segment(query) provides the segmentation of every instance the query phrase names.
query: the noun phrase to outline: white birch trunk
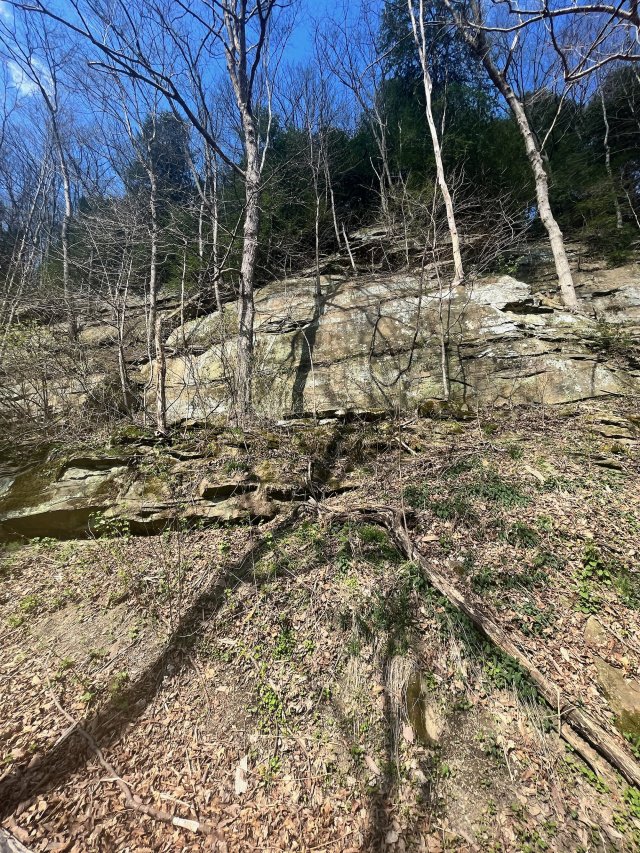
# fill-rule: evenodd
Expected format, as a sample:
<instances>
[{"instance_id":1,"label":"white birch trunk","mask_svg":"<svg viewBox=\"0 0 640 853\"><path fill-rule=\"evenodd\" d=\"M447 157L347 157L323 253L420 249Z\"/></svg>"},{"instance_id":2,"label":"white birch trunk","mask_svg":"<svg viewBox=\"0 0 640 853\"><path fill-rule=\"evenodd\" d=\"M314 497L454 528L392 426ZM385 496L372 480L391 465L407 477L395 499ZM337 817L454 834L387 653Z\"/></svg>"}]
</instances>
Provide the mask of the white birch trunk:
<instances>
[{"instance_id":1,"label":"white birch trunk","mask_svg":"<svg viewBox=\"0 0 640 853\"><path fill-rule=\"evenodd\" d=\"M453 203L445 175L440 142L433 114L432 103L432 81L428 66L426 52L426 40L424 26L424 15L423 0L419 0L419 21L416 20L413 4L413 0L408 0L408 5L412 26L414 38L419 53L423 77L426 107L426 117L430 132L435 159L438 184L445 206L448 227L451 240L454 266L454 278L453 285L460 284L464 279L464 272L461 253L460 242Z\"/></svg>"},{"instance_id":2,"label":"white birch trunk","mask_svg":"<svg viewBox=\"0 0 640 853\"><path fill-rule=\"evenodd\" d=\"M252 411L252 376L254 345L254 321L255 317L254 294L255 269L257 257L260 216L260 162L258 142L254 122L248 110L243 110L243 124L247 165L245 177L245 216L243 228L243 245L240 274L240 283L238 303L238 343L235 391L236 416L241 426Z\"/></svg>"},{"instance_id":3,"label":"white birch trunk","mask_svg":"<svg viewBox=\"0 0 640 853\"><path fill-rule=\"evenodd\" d=\"M616 219L616 226L620 231L623 227L623 221L621 207L619 202L611 165L611 153L609 143L609 134L610 130L603 89L600 89L600 93L603 117L605 128L605 133L603 142L605 150L605 164L608 177L611 185Z\"/></svg>"},{"instance_id":4,"label":"white birch trunk","mask_svg":"<svg viewBox=\"0 0 640 853\"><path fill-rule=\"evenodd\" d=\"M563 234L553 214L549 199L548 180L540 150L530 125L523 105L503 73L497 67L491 58L490 47L483 32L478 30L471 34L452 5L451 0L444 0L445 4L453 16L464 39L483 64L488 75L498 90L506 100L513 114L524 142L526 154L533 173L539 215L547 232L553 256L563 303L571 311L578 311L578 303L573 280L564 244Z\"/></svg>"}]
</instances>

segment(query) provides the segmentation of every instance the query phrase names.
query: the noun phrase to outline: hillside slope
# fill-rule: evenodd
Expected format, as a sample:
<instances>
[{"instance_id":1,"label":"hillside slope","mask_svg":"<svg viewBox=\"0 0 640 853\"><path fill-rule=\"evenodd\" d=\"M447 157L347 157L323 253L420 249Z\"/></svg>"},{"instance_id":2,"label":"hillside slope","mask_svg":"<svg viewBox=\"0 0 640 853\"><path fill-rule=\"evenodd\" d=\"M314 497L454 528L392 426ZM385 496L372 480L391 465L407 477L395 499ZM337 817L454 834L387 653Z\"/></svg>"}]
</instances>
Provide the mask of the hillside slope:
<instances>
[{"instance_id":1,"label":"hillside slope","mask_svg":"<svg viewBox=\"0 0 640 853\"><path fill-rule=\"evenodd\" d=\"M4 826L32 850L430 850L634 850L640 842L640 793L593 755L591 768L557 736L557 710L546 705L516 663L482 638L395 548L382 528L352 513L366 506L405 506L412 537L428 560L471 600L481 603L529 659L576 705L594 717L633 760L640 746L639 428L630 402L536 411L511 410L458 419L442 408L435 417L399 421L302 423L247 434L186 432L140 454L135 477L175 495L172 530L135 527L139 506L94 515L82 539L13 539L2 555L2 771L0 793ZM196 504L219 488L218 505L257 494L274 505L269 517L198 518L189 512L190 492ZM257 492L241 487L259 481Z\"/></svg>"}]
</instances>

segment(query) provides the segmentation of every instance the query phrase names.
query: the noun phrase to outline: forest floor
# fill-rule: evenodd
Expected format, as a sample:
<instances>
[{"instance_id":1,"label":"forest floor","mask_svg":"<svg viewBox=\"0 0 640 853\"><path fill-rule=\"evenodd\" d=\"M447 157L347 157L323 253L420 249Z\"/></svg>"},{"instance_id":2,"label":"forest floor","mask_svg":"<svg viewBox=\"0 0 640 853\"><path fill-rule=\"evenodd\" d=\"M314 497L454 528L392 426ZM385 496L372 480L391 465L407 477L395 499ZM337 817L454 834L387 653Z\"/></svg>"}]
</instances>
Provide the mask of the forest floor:
<instances>
[{"instance_id":1,"label":"forest floor","mask_svg":"<svg viewBox=\"0 0 640 853\"><path fill-rule=\"evenodd\" d=\"M270 523L172 530L160 535L133 536L117 525L97 537L64 541L43 539L10 543L1 553L0 573L0 815L6 830L33 851L428 851L640 850L640 792L612 771L600 776L558 737L556 711L545 704L515 662L487 642L394 547L382 527L356 519L332 524L327 513L380 504L412 510L411 534L428 560L469 598L482 603L532 663L640 759L640 655L640 422L633 404L610 400L551 410L511 410L466 418L441 417L309 427L293 441L294 426L264 431L192 463L208 469L269 463L282 473L326 465L342 493L282 507Z\"/></svg>"}]
</instances>

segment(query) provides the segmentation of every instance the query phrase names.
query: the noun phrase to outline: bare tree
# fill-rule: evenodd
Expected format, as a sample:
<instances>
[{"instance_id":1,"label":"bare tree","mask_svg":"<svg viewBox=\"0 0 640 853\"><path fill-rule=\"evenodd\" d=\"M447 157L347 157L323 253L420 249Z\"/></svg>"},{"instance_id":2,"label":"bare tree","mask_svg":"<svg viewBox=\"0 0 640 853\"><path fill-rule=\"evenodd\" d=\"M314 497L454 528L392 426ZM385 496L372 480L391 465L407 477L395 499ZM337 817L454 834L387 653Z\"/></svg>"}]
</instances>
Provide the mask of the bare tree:
<instances>
[{"instance_id":1,"label":"bare tree","mask_svg":"<svg viewBox=\"0 0 640 853\"><path fill-rule=\"evenodd\" d=\"M425 107L427 122L431 137L436 167L437 182L444 202L448 227L451 241L454 265L454 285L459 284L464 280L464 274L459 235L457 227L453 202L445 174L440 140L434 116L432 104L432 94L433 84L428 64L424 14L424 0L418 0L418 9L414 9L414 0L408 0L408 7L414 40L418 51L422 73L425 98Z\"/></svg>"},{"instance_id":2,"label":"bare tree","mask_svg":"<svg viewBox=\"0 0 640 853\"><path fill-rule=\"evenodd\" d=\"M379 48L378 13L377 7L372 7L371 0L360 0L357 12L353 18L349 17L350 4L346 3L337 11L336 18L317 32L318 51L328 63L332 73L351 94L359 105L372 134L378 154L379 164L370 163L377 176L382 214L387 225L391 222L390 193L393 182L389 158L388 121L384 100L384 88L386 77L385 65L382 61Z\"/></svg>"},{"instance_id":3,"label":"bare tree","mask_svg":"<svg viewBox=\"0 0 640 853\"><path fill-rule=\"evenodd\" d=\"M482 15L478 0L472 0L468 8L472 16L463 18L450 0L443 1L452 15L460 32L472 51L483 64L488 76L509 106L518 126L533 175L540 218L547 232L554 260L563 303L571 312L579 309L572 275L565 248L563 234L553 213L549 196L549 181L539 143L529 121L522 98L518 96L508 77L508 70L514 60L520 34L515 35L507 52L506 60L501 69L494 57L493 47L482 24Z\"/></svg>"},{"instance_id":4,"label":"bare tree","mask_svg":"<svg viewBox=\"0 0 640 853\"><path fill-rule=\"evenodd\" d=\"M611 188L616 219L616 226L618 230L623 229L623 220L621 207L618 199L616 183L614 179L611 163L611 150L609 142L610 129L604 91L600 85L599 94L601 103L604 127L605 129L603 140L603 145L605 152L605 165Z\"/></svg>"},{"instance_id":5,"label":"bare tree","mask_svg":"<svg viewBox=\"0 0 640 853\"><path fill-rule=\"evenodd\" d=\"M101 56L96 65L108 71L153 87L199 132L224 163L243 180L245 191L242 258L239 272L237 362L234 392L235 418L243 424L252 411L252 367L254 340L254 291L260 220L261 179L270 133L270 89L265 72L270 54L273 12L289 5L275 0L219 0L180 5L179 15L155 0L143 0L134 9L124 0L106 4L67 0L60 9L36 0L23 6L27 11L48 16L87 41ZM203 93L206 86L211 62L215 62L221 50L234 95L241 132L244 158L241 166L234 160L224 142L212 135L191 95L189 85L182 85L185 79ZM171 51L171 67L158 53L159 43ZM266 127L259 127L258 106L266 108Z\"/></svg>"},{"instance_id":6,"label":"bare tree","mask_svg":"<svg viewBox=\"0 0 640 853\"><path fill-rule=\"evenodd\" d=\"M49 32L41 19L33 19L23 15L19 21L13 20L11 26L5 21L0 23L0 42L10 60L16 64L24 78L38 92L47 111L53 143L56 151L63 195L63 208L60 226L60 243L61 247L63 291L69 336L72 341L77 338L77 320L72 302L70 265L69 229L73 213L72 194L72 156L70 152L69 119L63 113L61 102L61 83L62 69L70 63L70 53L55 42L55 34Z\"/></svg>"},{"instance_id":7,"label":"bare tree","mask_svg":"<svg viewBox=\"0 0 640 853\"><path fill-rule=\"evenodd\" d=\"M549 0L537 0L522 3L517 0L492 0L495 7L508 13L508 21L488 24L477 20L473 24L484 31L512 33L542 24L545 28L548 40L560 57L566 82L575 82L586 77L608 65L640 61L640 9L637 0L621 0L615 4L594 2L557 4Z\"/></svg>"}]
</instances>

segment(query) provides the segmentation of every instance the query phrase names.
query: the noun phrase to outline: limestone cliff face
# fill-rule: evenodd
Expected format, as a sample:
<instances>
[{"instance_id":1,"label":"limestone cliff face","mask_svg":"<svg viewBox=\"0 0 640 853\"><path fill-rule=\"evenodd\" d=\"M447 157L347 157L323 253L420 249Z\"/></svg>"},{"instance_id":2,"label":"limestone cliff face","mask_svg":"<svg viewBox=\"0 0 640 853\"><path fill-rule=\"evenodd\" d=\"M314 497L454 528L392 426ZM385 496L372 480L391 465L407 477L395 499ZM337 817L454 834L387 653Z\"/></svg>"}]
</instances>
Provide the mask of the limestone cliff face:
<instances>
[{"instance_id":1,"label":"limestone cliff face","mask_svg":"<svg viewBox=\"0 0 640 853\"><path fill-rule=\"evenodd\" d=\"M259 413L274 417L293 414L412 408L427 400L444 396L441 337L446 339L447 374L453 398L473 403L563 403L610 394L623 395L640 393L640 364L636 361L640 326L640 275L637 265L615 270L599 270L578 274L582 314L569 314L558 304L508 275L485 279L449 293L440 293L436 282L405 274L322 278L320 296L315 296L315 279L294 279L275 282L261 289L256 296L256 332L255 397ZM236 316L231 304L222 317L216 312L184 324L168 340L167 396L170 422L203 418L226 411L234 356Z\"/></svg>"}]
</instances>

